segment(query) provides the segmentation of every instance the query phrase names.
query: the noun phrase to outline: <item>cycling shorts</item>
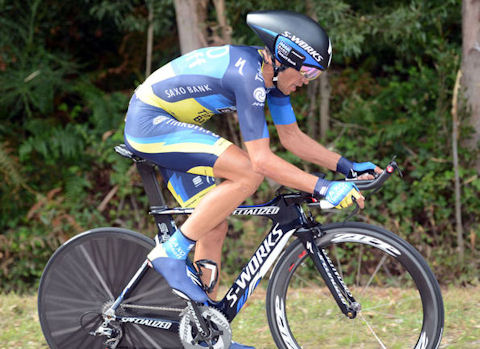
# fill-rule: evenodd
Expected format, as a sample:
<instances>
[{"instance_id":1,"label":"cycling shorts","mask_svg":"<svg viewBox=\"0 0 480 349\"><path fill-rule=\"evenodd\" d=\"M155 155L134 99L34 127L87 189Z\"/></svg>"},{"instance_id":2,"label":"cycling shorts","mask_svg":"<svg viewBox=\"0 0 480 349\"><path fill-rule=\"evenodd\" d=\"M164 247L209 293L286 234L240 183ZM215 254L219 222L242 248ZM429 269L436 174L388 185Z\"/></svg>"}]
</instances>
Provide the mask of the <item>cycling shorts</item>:
<instances>
[{"instance_id":1,"label":"cycling shorts","mask_svg":"<svg viewBox=\"0 0 480 349\"><path fill-rule=\"evenodd\" d=\"M162 109L143 102L134 94L130 101L126 119L124 136L127 147L133 153L158 165L169 190L182 207L195 207L203 196L209 191L215 187L215 181L213 177L213 167L218 157L233 143L197 125L181 122Z\"/></svg>"}]
</instances>

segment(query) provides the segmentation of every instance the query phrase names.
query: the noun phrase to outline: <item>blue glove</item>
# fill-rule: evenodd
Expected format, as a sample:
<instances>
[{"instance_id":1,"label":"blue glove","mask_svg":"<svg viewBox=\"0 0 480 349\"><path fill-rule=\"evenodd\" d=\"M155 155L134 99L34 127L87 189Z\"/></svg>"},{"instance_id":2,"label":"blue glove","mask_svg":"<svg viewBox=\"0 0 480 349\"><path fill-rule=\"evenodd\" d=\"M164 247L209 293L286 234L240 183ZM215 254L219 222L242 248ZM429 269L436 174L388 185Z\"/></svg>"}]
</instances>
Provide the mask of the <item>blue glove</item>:
<instances>
[{"instance_id":1,"label":"blue glove","mask_svg":"<svg viewBox=\"0 0 480 349\"><path fill-rule=\"evenodd\" d=\"M350 182L338 181L330 181L319 178L316 184L314 191L314 196L317 198L324 198L335 207L339 209L345 208L353 204L352 196L357 199L361 198L361 195L356 185Z\"/></svg>"},{"instance_id":2,"label":"blue glove","mask_svg":"<svg viewBox=\"0 0 480 349\"><path fill-rule=\"evenodd\" d=\"M366 162L358 163L352 162L345 158L341 157L338 162L336 171L342 173L348 178L355 178L362 175L362 174L367 173L374 174L375 169L377 166L370 162Z\"/></svg>"}]
</instances>

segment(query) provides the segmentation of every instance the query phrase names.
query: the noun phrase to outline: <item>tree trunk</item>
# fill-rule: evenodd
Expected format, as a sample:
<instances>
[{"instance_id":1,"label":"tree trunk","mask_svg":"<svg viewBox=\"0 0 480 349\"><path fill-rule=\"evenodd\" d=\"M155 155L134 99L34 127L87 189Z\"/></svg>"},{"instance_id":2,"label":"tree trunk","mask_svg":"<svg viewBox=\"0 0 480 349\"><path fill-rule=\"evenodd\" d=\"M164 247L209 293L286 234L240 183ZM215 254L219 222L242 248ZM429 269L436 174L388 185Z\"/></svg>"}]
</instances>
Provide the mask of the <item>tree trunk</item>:
<instances>
[{"instance_id":1,"label":"tree trunk","mask_svg":"<svg viewBox=\"0 0 480 349\"><path fill-rule=\"evenodd\" d=\"M208 0L175 0L176 19L178 28L181 53L184 54L196 49L207 46L206 21L207 8Z\"/></svg>"},{"instance_id":2,"label":"tree trunk","mask_svg":"<svg viewBox=\"0 0 480 349\"><path fill-rule=\"evenodd\" d=\"M467 107L470 117L469 121L474 131L473 136L464 143L475 150L478 150L478 145L480 141L480 0L463 0L462 5L462 71L463 73L462 84L467 102ZM476 164L476 170L480 175L480 157L477 157Z\"/></svg>"},{"instance_id":3,"label":"tree trunk","mask_svg":"<svg viewBox=\"0 0 480 349\"><path fill-rule=\"evenodd\" d=\"M312 90L317 91L317 83L319 86L320 103L319 112L319 123L318 127L311 127L313 133L308 135L320 135L320 140L324 142L326 139L326 134L329 128L329 104L331 89L329 84L327 72L324 72L320 77L318 82L315 80L315 84L311 84L312 88L309 84L309 97ZM305 0L306 14L316 21L317 21L315 2L311 0ZM310 106L308 124L310 125L310 120L313 121L313 117L310 112L316 109L316 105L315 100L310 99L310 103L315 104ZM317 137L312 137L315 139Z\"/></svg>"},{"instance_id":4,"label":"tree trunk","mask_svg":"<svg viewBox=\"0 0 480 349\"><path fill-rule=\"evenodd\" d=\"M219 28L219 33L217 34L215 28L212 28L213 36L210 38L213 45L223 45L231 43L231 38L232 28L228 24L227 20L227 16L225 8L225 0L213 0L216 12L216 16ZM219 124L226 136L226 137L236 145L242 148L241 136L236 126L238 118L236 112L226 115Z\"/></svg>"},{"instance_id":5,"label":"tree trunk","mask_svg":"<svg viewBox=\"0 0 480 349\"><path fill-rule=\"evenodd\" d=\"M317 128L318 120L317 115L317 106L318 92L319 80L311 81L307 87L307 92L309 103L308 113L307 118L307 129L308 135L314 139L317 139L318 135Z\"/></svg>"},{"instance_id":6,"label":"tree trunk","mask_svg":"<svg viewBox=\"0 0 480 349\"><path fill-rule=\"evenodd\" d=\"M458 94L459 84L462 73L460 70L457 74L457 76L453 94L451 114L452 114L452 146L453 162L455 177L455 212L456 222L457 244L458 253L459 253L460 262L463 262L464 258L464 247L463 228L461 212L461 191L459 170L458 151L458 128L459 124L458 117Z\"/></svg>"},{"instance_id":7,"label":"tree trunk","mask_svg":"<svg viewBox=\"0 0 480 349\"><path fill-rule=\"evenodd\" d=\"M321 97L320 114L320 139L325 142L327 132L329 129L329 103L331 91L331 87L329 83L328 77L328 73L324 72L320 77L320 93Z\"/></svg>"},{"instance_id":8,"label":"tree trunk","mask_svg":"<svg viewBox=\"0 0 480 349\"><path fill-rule=\"evenodd\" d=\"M219 44L230 44L231 40L232 28L228 25L227 21L227 17L225 7L225 1L223 0L213 0L216 11L218 24L220 28L220 40Z\"/></svg>"},{"instance_id":9,"label":"tree trunk","mask_svg":"<svg viewBox=\"0 0 480 349\"><path fill-rule=\"evenodd\" d=\"M149 4L148 9L148 20L147 41L146 63L146 69L145 76L147 77L151 74L152 62L152 56L153 38L154 10L154 1L150 1L150 2L146 4Z\"/></svg>"}]
</instances>

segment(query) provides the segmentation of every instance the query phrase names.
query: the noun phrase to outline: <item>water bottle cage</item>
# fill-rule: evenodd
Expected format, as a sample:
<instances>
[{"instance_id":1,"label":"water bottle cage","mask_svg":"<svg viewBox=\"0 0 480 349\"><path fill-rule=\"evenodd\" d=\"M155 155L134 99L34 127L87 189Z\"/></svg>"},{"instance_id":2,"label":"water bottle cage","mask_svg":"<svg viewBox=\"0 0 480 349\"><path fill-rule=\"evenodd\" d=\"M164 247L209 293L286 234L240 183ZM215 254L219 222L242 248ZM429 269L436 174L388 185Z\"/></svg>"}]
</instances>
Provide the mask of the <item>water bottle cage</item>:
<instances>
[{"instance_id":1,"label":"water bottle cage","mask_svg":"<svg viewBox=\"0 0 480 349\"><path fill-rule=\"evenodd\" d=\"M217 263L211 260L207 259L203 259L195 261L195 265L197 270L200 277L203 275L203 269L207 269L211 271L210 278L208 285L203 282L203 280L202 279L203 288L205 292L209 293L213 290L216 285L218 281L219 274L218 267Z\"/></svg>"}]
</instances>

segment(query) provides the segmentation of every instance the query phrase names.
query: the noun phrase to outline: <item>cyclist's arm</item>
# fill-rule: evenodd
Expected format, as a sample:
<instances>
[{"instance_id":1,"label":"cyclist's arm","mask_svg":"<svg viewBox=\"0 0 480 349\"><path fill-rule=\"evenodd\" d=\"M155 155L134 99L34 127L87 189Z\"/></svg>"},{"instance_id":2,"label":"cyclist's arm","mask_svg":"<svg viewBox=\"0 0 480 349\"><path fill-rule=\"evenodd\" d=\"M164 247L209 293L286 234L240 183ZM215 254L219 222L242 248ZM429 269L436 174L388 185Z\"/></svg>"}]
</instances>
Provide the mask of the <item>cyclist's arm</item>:
<instances>
[{"instance_id":1,"label":"cyclist's arm","mask_svg":"<svg viewBox=\"0 0 480 349\"><path fill-rule=\"evenodd\" d=\"M256 140L246 141L245 145L252 163L254 171L266 177L268 177L281 184L292 188L310 193L313 193L318 177L305 172L292 164L284 160L273 153L270 148L268 137Z\"/></svg>"},{"instance_id":2,"label":"cyclist's arm","mask_svg":"<svg viewBox=\"0 0 480 349\"><path fill-rule=\"evenodd\" d=\"M329 150L314 140L302 131L301 131L296 122L286 125L277 124L276 127L280 140L281 144L288 150L299 157L304 160L321 166L334 171L336 170L338 161L340 159L341 155Z\"/></svg>"}]
</instances>

